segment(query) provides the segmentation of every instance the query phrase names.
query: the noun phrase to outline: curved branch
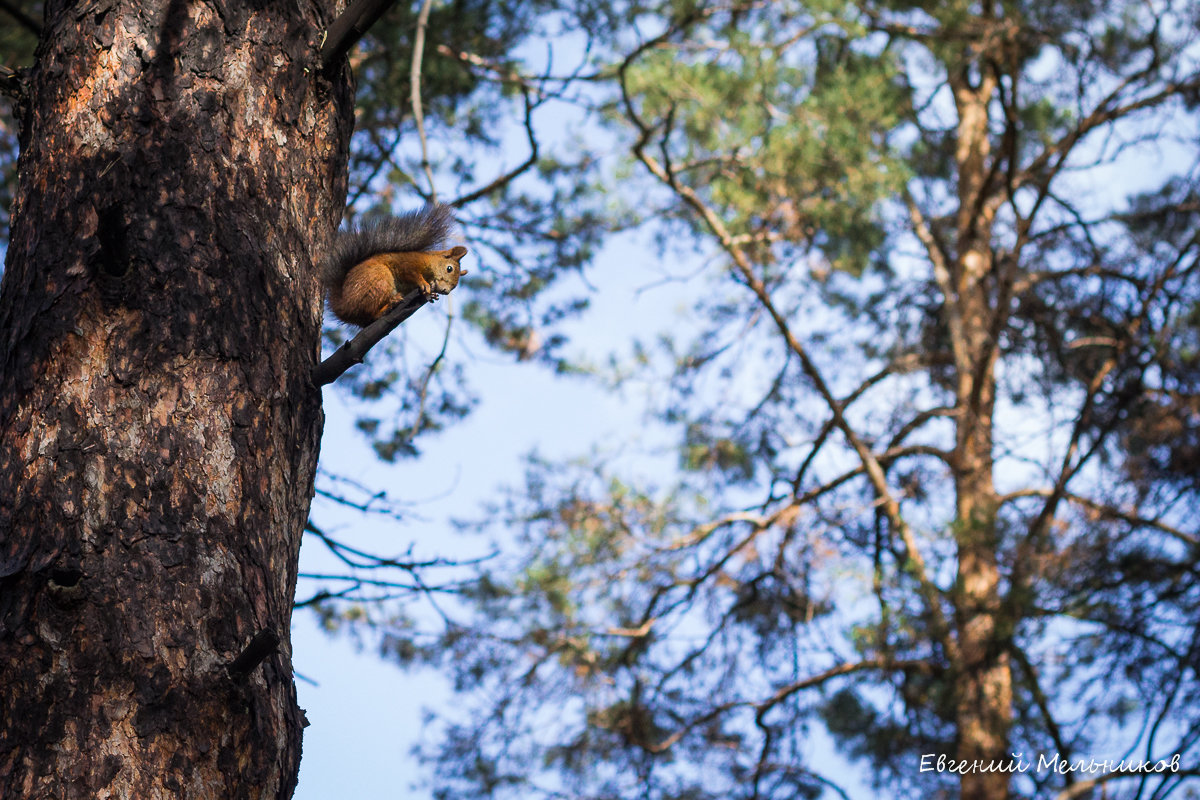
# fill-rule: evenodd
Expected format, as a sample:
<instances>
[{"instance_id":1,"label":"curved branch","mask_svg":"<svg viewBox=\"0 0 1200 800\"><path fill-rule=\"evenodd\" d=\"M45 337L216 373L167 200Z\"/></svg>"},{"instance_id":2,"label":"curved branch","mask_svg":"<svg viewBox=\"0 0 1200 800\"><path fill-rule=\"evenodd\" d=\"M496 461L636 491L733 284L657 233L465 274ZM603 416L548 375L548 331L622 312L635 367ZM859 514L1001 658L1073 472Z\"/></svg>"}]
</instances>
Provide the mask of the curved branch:
<instances>
[{"instance_id":1,"label":"curved branch","mask_svg":"<svg viewBox=\"0 0 1200 800\"><path fill-rule=\"evenodd\" d=\"M905 188L904 198L916 235L926 250L940 291L945 299L946 311L946 321L950 331L955 363L960 373L969 370L969 360L965 350L962 314L959 296L952 276L953 262L945 247L938 239L911 193Z\"/></svg>"},{"instance_id":2,"label":"curved branch","mask_svg":"<svg viewBox=\"0 0 1200 800\"><path fill-rule=\"evenodd\" d=\"M441 347L437 355L426 370L421 382L420 389L418 393L419 400L413 424L408 433L409 439L414 439L421 430L424 417L427 400L429 384L433 376L444 359L448 346L455 316L451 307L447 318Z\"/></svg>"},{"instance_id":3,"label":"curved branch","mask_svg":"<svg viewBox=\"0 0 1200 800\"><path fill-rule=\"evenodd\" d=\"M457 207L461 207L501 188L511 182L534 166L539 156L539 148L532 121L533 111L537 104L532 102L529 91L525 89L524 94L525 113L524 118L524 126L530 151L526 160L511 170L495 178L484 186L456 199L451 204Z\"/></svg>"},{"instance_id":4,"label":"curved branch","mask_svg":"<svg viewBox=\"0 0 1200 800\"><path fill-rule=\"evenodd\" d=\"M544 102L545 94L540 85L513 69L490 63L478 56L451 48L444 44L439 44L436 49L439 54L470 65L484 68L496 74L501 84L511 84L521 88L524 104L524 116L523 123L529 147L529 155L521 164L495 178L483 186L451 202L455 207L462 207L501 188L529 170L536 164L539 156L539 145L533 126L533 111Z\"/></svg>"}]
</instances>

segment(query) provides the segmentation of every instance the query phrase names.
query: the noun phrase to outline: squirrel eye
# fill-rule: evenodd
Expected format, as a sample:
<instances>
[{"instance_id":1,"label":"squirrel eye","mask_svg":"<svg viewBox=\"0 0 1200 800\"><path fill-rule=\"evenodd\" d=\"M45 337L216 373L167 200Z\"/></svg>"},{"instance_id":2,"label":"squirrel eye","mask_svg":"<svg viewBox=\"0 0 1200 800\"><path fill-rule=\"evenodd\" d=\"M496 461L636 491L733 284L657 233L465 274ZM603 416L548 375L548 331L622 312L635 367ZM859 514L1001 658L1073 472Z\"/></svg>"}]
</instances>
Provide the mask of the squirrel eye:
<instances>
[{"instance_id":1,"label":"squirrel eye","mask_svg":"<svg viewBox=\"0 0 1200 800\"><path fill-rule=\"evenodd\" d=\"M453 264L448 264L447 267L447 272L449 273L453 273L454 269L454 268Z\"/></svg>"}]
</instances>

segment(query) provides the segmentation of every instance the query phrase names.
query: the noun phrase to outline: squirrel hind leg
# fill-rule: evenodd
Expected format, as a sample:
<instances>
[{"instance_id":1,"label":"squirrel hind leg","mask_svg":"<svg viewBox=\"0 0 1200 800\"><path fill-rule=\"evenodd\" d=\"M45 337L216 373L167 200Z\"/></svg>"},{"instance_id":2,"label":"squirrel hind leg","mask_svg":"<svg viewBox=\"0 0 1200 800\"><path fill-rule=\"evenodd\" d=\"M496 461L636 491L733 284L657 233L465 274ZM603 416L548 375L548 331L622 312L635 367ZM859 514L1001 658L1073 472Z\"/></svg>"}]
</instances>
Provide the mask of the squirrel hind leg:
<instances>
[{"instance_id":1,"label":"squirrel hind leg","mask_svg":"<svg viewBox=\"0 0 1200 800\"><path fill-rule=\"evenodd\" d=\"M395 289L390 272L385 265L369 260L358 265L348 273L342 286L330 294L330 304L336 316L350 324L365 326L382 316L402 296Z\"/></svg>"}]
</instances>

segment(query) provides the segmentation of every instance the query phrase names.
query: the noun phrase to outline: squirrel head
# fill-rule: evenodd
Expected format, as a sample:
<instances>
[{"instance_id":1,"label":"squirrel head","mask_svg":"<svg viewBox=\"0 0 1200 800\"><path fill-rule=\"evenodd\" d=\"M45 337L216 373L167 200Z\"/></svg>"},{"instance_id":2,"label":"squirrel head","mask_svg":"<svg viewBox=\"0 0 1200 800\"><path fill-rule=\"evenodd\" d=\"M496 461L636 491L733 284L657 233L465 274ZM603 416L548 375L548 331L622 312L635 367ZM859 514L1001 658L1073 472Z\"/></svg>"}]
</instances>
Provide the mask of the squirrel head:
<instances>
[{"instance_id":1,"label":"squirrel head","mask_svg":"<svg viewBox=\"0 0 1200 800\"><path fill-rule=\"evenodd\" d=\"M468 252L467 247L457 246L448 250L440 251L432 251L427 254L434 258L433 280L434 290L439 294L446 294L457 286L461 276L468 274L467 270L461 267L460 261Z\"/></svg>"}]
</instances>

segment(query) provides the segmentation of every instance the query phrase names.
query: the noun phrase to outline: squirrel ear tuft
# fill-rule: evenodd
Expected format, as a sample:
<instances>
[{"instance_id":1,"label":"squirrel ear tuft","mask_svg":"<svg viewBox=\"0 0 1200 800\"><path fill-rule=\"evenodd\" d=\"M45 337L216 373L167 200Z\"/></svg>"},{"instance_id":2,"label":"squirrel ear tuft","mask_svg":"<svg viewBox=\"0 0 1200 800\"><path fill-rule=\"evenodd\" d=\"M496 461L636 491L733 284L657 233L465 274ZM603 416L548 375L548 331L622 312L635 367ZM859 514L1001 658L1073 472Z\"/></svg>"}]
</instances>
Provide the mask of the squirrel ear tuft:
<instances>
[{"instance_id":1,"label":"squirrel ear tuft","mask_svg":"<svg viewBox=\"0 0 1200 800\"><path fill-rule=\"evenodd\" d=\"M456 260L460 259L468 253L468 249L463 246L456 246L449 251L450 257Z\"/></svg>"}]
</instances>

